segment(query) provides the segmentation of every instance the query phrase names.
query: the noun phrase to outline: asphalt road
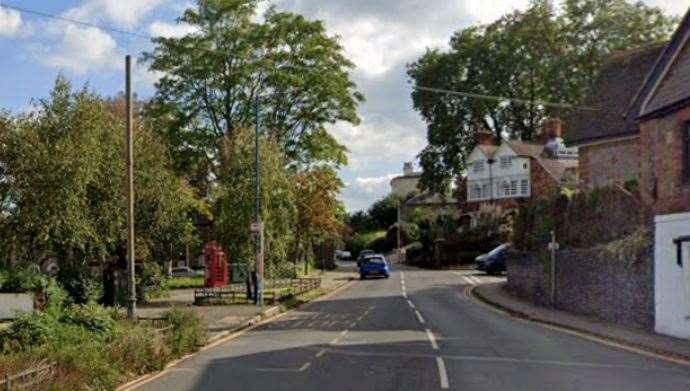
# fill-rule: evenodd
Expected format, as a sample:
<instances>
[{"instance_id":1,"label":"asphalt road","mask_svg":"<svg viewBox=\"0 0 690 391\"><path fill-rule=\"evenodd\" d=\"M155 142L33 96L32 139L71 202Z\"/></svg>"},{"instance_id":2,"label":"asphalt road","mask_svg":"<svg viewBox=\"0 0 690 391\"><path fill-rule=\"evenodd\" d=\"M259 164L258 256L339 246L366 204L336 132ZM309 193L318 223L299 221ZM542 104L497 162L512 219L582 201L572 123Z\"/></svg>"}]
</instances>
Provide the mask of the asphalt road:
<instances>
[{"instance_id":1,"label":"asphalt road","mask_svg":"<svg viewBox=\"0 0 690 391\"><path fill-rule=\"evenodd\" d=\"M137 390L165 391L184 390L437 390L443 389L466 390L690 390L690 368L639 355L507 317L489 310L464 295L464 287L493 278L462 272L434 271L398 268L389 279L374 279L354 282L340 292L187 359L154 380L141 386Z\"/></svg>"}]
</instances>

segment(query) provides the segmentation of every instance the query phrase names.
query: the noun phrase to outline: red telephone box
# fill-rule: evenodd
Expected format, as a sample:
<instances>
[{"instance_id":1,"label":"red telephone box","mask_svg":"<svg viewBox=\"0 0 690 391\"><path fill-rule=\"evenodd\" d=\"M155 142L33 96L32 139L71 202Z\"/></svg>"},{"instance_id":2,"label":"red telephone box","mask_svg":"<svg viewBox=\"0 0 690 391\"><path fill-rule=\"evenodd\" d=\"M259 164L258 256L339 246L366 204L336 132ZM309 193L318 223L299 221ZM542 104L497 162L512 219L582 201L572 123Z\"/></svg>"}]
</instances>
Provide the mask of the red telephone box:
<instances>
[{"instance_id":1,"label":"red telephone box","mask_svg":"<svg viewBox=\"0 0 690 391\"><path fill-rule=\"evenodd\" d=\"M209 288L220 287L227 287L229 280L229 267L226 254L221 250L219 244L215 241L206 245L204 249L205 267L205 287Z\"/></svg>"}]
</instances>

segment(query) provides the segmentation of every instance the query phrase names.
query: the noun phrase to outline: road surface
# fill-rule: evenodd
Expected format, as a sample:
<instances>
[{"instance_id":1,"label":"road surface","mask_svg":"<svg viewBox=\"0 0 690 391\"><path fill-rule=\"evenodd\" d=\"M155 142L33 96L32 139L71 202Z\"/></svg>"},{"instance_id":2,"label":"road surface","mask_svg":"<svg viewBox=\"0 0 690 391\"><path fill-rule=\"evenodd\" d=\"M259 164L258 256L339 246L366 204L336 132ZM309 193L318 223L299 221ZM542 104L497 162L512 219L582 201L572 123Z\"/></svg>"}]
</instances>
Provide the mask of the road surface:
<instances>
[{"instance_id":1,"label":"road surface","mask_svg":"<svg viewBox=\"0 0 690 391\"><path fill-rule=\"evenodd\" d=\"M210 349L182 362L152 381L136 389L144 391L200 390L493 390L690 390L690 368L614 348L502 315L486 308L464 294L466 286L493 279L466 271L433 271L396 267L390 279L375 279L352 282L346 289Z\"/></svg>"}]
</instances>

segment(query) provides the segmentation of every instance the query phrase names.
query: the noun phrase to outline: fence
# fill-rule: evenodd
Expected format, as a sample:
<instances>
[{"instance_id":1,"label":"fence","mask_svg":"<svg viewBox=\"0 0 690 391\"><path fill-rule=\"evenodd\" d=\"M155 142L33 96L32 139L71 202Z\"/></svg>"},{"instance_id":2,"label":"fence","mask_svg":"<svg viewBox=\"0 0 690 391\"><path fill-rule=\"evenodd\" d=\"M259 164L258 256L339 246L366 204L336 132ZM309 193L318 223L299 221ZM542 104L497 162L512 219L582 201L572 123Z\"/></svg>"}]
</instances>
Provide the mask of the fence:
<instances>
[{"instance_id":1,"label":"fence","mask_svg":"<svg viewBox=\"0 0 690 391\"><path fill-rule=\"evenodd\" d=\"M54 362L50 362L42 361L34 367L14 375L7 374L3 379L0 379L0 390L8 391L13 390L25 390L38 388L42 384L48 383L55 377L57 364Z\"/></svg>"},{"instance_id":2,"label":"fence","mask_svg":"<svg viewBox=\"0 0 690 391\"><path fill-rule=\"evenodd\" d=\"M268 280L264 288L264 300L268 303L274 304L284 298L300 294L321 287L321 278L300 278L298 279L278 279ZM207 288L194 290L194 301L195 305L225 304L243 304L252 302L252 298L247 293L245 284L232 284L225 288Z\"/></svg>"}]
</instances>

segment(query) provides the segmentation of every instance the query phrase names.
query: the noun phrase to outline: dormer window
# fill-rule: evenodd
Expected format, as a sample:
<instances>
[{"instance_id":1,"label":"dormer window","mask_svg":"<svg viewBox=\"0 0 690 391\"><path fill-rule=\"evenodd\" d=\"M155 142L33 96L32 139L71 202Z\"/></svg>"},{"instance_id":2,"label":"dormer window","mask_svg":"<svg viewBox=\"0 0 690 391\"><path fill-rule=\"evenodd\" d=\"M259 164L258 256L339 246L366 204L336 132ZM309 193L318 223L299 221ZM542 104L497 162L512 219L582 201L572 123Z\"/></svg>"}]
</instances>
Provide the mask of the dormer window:
<instances>
[{"instance_id":1,"label":"dormer window","mask_svg":"<svg viewBox=\"0 0 690 391\"><path fill-rule=\"evenodd\" d=\"M499 158L500 162L500 167L503 168L507 168L511 166L512 164L512 157L508 156L503 156Z\"/></svg>"},{"instance_id":2,"label":"dormer window","mask_svg":"<svg viewBox=\"0 0 690 391\"><path fill-rule=\"evenodd\" d=\"M478 161L474 161L472 165L474 173L475 172L480 172L484 170L484 161L480 160L476 160Z\"/></svg>"},{"instance_id":3,"label":"dormer window","mask_svg":"<svg viewBox=\"0 0 690 391\"><path fill-rule=\"evenodd\" d=\"M683 162L682 166L683 174L683 182L687 184L690 183L690 122L687 122L683 130Z\"/></svg>"}]
</instances>

